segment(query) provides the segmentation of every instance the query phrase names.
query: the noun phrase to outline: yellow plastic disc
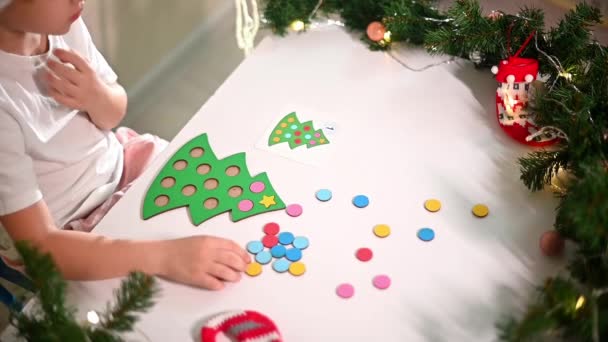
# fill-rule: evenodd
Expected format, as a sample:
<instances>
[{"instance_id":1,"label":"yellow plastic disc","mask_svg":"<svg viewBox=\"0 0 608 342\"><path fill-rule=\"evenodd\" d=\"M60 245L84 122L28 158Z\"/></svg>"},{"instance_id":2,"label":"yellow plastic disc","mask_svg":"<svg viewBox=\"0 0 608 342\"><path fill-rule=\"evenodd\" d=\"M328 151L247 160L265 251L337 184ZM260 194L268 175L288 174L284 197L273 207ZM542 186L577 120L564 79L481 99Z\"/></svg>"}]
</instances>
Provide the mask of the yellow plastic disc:
<instances>
[{"instance_id":1,"label":"yellow plastic disc","mask_svg":"<svg viewBox=\"0 0 608 342\"><path fill-rule=\"evenodd\" d=\"M274 132L278 135L279 135L283 133L283 131L279 129Z\"/></svg>"},{"instance_id":2,"label":"yellow plastic disc","mask_svg":"<svg viewBox=\"0 0 608 342\"><path fill-rule=\"evenodd\" d=\"M390 235L390 228L388 225L384 224L378 224L380 225L376 225L373 230L375 235L382 238L386 237Z\"/></svg>"},{"instance_id":3,"label":"yellow plastic disc","mask_svg":"<svg viewBox=\"0 0 608 342\"><path fill-rule=\"evenodd\" d=\"M435 199L430 199L426 201L425 201L424 205L425 209L431 212L436 212L440 210L441 208L441 203L439 200Z\"/></svg>"},{"instance_id":4,"label":"yellow plastic disc","mask_svg":"<svg viewBox=\"0 0 608 342\"><path fill-rule=\"evenodd\" d=\"M286 128L287 127L287 123L282 123L279 125L283 128Z\"/></svg>"},{"instance_id":5,"label":"yellow plastic disc","mask_svg":"<svg viewBox=\"0 0 608 342\"><path fill-rule=\"evenodd\" d=\"M275 142L279 142L280 140L280 138L278 137L274 137L273 140Z\"/></svg>"},{"instance_id":6,"label":"yellow plastic disc","mask_svg":"<svg viewBox=\"0 0 608 342\"><path fill-rule=\"evenodd\" d=\"M306 269L305 264L304 264L300 262L293 262L289 267L289 273L290 273L295 276L299 276L305 273L306 271Z\"/></svg>"},{"instance_id":7,"label":"yellow plastic disc","mask_svg":"<svg viewBox=\"0 0 608 342\"><path fill-rule=\"evenodd\" d=\"M262 265L256 262L253 262L248 265L247 266L246 271L245 271L247 275L254 277L257 276L262 273Z\"/></svg>"},{"instance_id":8,"label":"yellow plastic disc","mask_svg":"<svg viewBox=\"0 0 608 342\"><path fill-rule=\"evenodd\" d=\"M481 218L486 216L489 214L489 210L487 206L482 204L478 204L473 207L472 211L474 215Z\"/></svg>"}]
</instances>

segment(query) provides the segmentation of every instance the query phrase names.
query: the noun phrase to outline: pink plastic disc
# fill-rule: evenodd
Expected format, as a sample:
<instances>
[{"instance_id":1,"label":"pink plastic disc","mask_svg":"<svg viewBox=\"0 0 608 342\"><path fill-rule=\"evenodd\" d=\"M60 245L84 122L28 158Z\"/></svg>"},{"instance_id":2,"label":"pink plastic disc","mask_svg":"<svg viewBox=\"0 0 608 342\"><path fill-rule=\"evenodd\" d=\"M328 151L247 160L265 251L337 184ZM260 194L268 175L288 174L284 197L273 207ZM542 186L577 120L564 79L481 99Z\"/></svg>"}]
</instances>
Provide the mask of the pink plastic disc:
<instances>
[{"instance_id":1,"label":"pink plastic disc","mask_svg":"<svg viewBox=\"0 0 608 342\"><path fill-rule=\"evenodd\" d=\"M351 284L346 283L339 285L336 290L336 292L339 297L347 299L347 298L351 298L354 294L354 288Z\"/></svg>"},{"instance_id":2,"label":"pink plastic disc","mask_svg":"<svg viewBox=\"0 0 608 342\"><path fill-rule=\"evenodd\" d=\"M303 211L303 209L301 205L297 204L292 204L288 206L287 205L286 211L289 216L293 217L297 217L301 215Z\"/></svg>"},{"instance_id":3,"label":"pink plastic disc","mask_svg":"<svg viewBox=\"0 0 608 342\"><path fill-rule=\"evenodd\" d=\"M240 211L246 212L250 211L253 207L253 202L250 200L243 200L239 202L238 207Z\"/></svg>"},{"instance_id":4,"label":"pink plastic disc","mask_svg":"<svg viewBox=\"0 0 608 342\"><path fill-rule=\"evenodd\" d=\"M381 289L387 289L391 284L391 279L386 275L379 275L373 278L373 284L376 288Z\"/></svg>"},{"instance_id":5,"label":"pink plastic disc","mask_svg":"<svg viewBox=\"0 0 608 342\"><path fill-rule=\"evenodd\" d=\"M250 186L250 190L254 193L259 193L265 190L265 185L263 182L257 181L255 182L253 182Z\"/></svg>"}]
</instances>

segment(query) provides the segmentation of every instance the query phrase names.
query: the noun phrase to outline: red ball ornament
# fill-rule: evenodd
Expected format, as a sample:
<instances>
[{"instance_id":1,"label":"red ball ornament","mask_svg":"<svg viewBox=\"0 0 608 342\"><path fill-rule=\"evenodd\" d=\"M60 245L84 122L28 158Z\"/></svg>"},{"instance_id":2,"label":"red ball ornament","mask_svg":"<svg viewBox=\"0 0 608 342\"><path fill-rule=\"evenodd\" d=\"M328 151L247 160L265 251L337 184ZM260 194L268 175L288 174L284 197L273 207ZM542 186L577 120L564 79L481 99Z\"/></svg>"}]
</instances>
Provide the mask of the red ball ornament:
<instances>
[{"instance_id":1,"label":"red ball ornament","mask_svg":"<svg viewBox=\"0 0 608 342\"><path fill-rule=\"evenodd\" d=\"M374 21L369 24L366 32L369 39L375 42L378 42L384 39L384 36L386 32L386 29L384 25L380 22Z\"/></svg>"},{"instance_id":2,"label":"red ball ornament","mask_svg":"<svg viewBox=\"0 0 608 342\"><path fill-rule=\"evenodd\" d=\"M543 233L540 239L540 248L544 255L547 256L552 257L561 255L563 253L565 246L565 241L557 231L551 230Z\"/></svg>"}]
</instances>

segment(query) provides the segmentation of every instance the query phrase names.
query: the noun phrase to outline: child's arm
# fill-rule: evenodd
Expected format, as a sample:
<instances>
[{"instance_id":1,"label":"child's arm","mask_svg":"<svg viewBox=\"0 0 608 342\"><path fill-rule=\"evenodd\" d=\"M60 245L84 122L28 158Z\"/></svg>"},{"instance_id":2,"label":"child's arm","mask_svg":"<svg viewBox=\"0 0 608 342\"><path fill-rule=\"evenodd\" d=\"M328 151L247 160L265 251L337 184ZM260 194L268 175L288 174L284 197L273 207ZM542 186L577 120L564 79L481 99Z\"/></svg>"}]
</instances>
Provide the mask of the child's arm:
<instances>
[{"instance_id":1,"label":"child's arm","mask_svg":"<svg viewBox=\"0 0 608 342\"><path fill-rule=\"evenodd\" d=\"M59 103L71 108L87 111L92 122L102 130L109 130L115 128L123 120L127 106L127 96L124 88L117 83L110 85L104 83L86 61L74 51L56 49L52 52L65 64L50 60L46 63L54 74L48 72L47 79L52 97ZM70 63L74 68L65 65Z\"/></svg>"},{"instance_id":2,"label":"child's arm","mask_svg":"<svg viewBox=\"0 0 608 342\"><path fill-rule=\"evenodd\" d=\"M248 254L239 246L231 241L212 237L200 236L174 240L144 241L134 241L108 238L92 233L59 230L55 227L45 202L42 200L29 207L12 214L0 216L0 221L14 241L28 240L43 251L50 253L64 276L71 280L97 280L124 276L134 269L153 275L158 275L179 282L214 290L218 290L224 287L224 281L234 282L238 281L250 260Z\"/></svg>"}]
</instances>

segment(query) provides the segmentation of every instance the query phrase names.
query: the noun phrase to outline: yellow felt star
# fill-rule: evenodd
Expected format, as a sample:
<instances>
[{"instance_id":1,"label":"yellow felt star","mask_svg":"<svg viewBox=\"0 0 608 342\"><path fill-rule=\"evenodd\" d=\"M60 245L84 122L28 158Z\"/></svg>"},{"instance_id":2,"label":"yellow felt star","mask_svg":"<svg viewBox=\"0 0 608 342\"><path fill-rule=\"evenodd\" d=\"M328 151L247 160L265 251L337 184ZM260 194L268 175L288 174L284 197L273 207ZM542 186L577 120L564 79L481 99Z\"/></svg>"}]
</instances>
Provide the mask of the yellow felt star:
<instances>
[{"instance_id":1,"label":"yellow felt star","mask_svg":"<svg viewBox=\"0 0 608 342\"><path fill-rule=\"evenodd\" d=\"M271 206L276 204L275 200L275 196L269 196L263 195L263 198L259 203L264 205L267 209L268 208Z\"/></svg>"}]
</instances>

